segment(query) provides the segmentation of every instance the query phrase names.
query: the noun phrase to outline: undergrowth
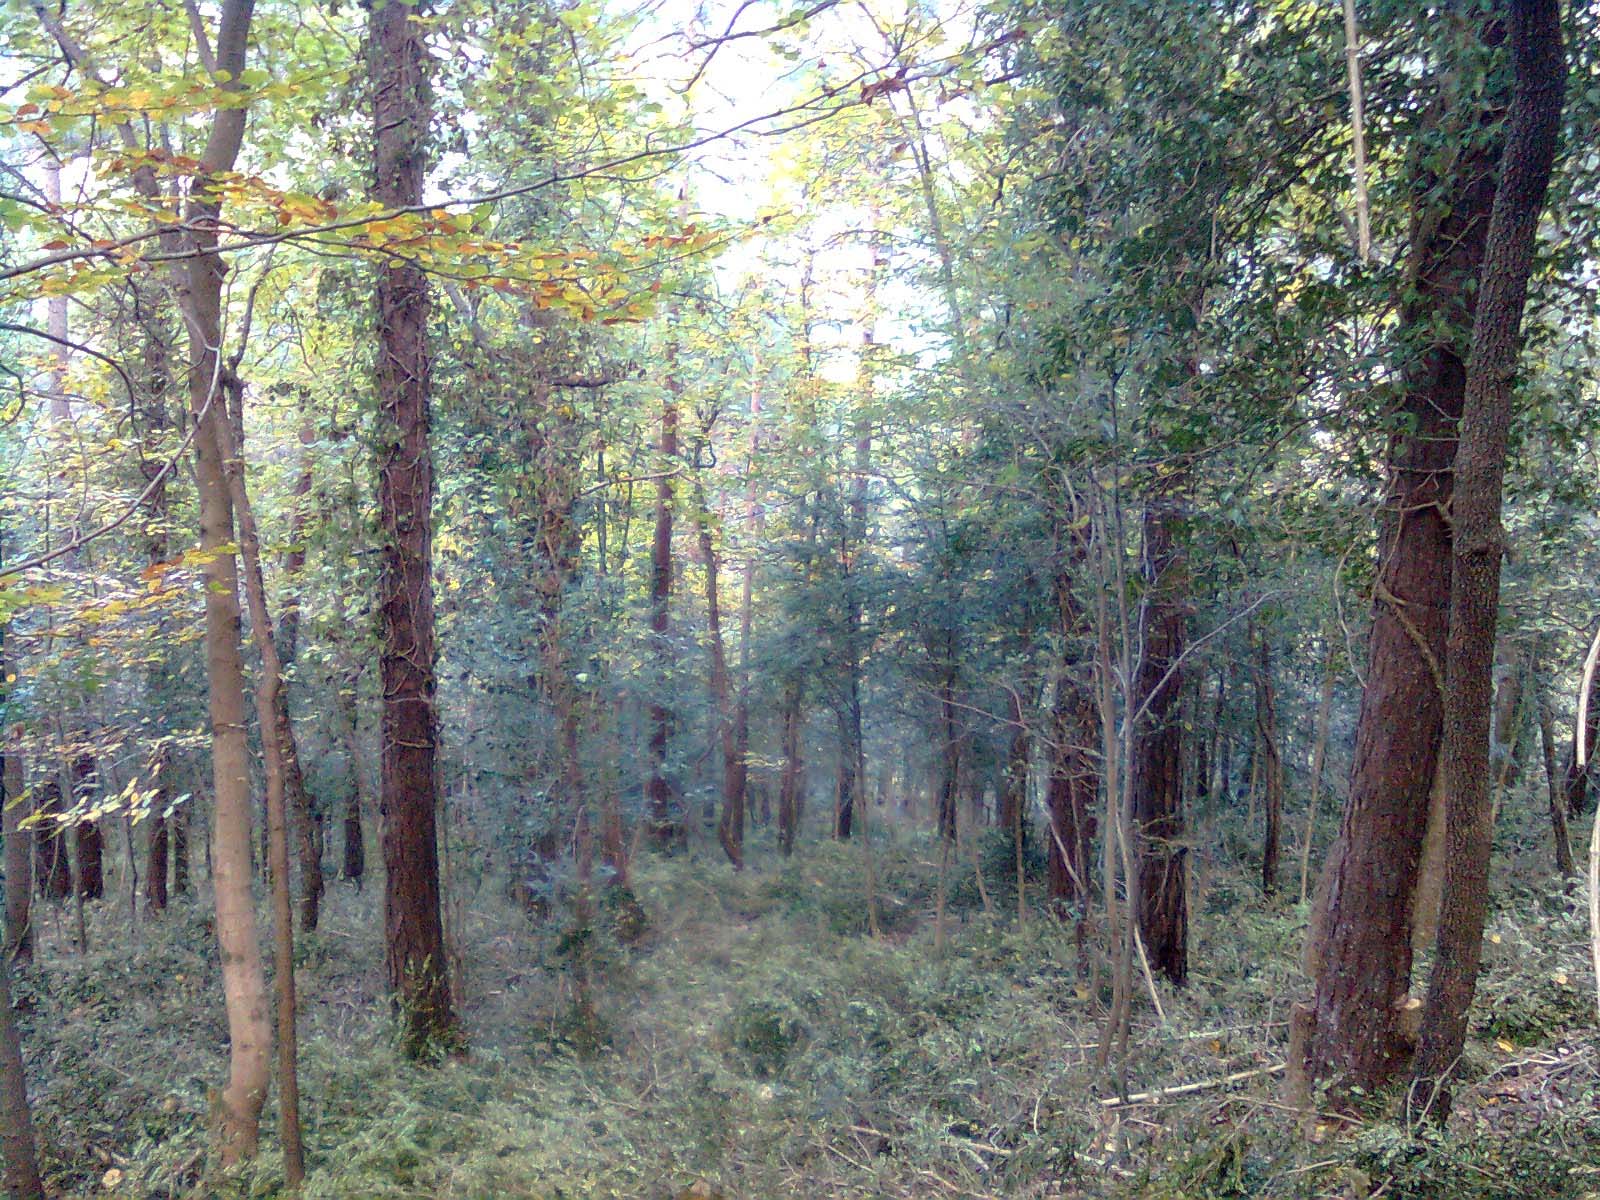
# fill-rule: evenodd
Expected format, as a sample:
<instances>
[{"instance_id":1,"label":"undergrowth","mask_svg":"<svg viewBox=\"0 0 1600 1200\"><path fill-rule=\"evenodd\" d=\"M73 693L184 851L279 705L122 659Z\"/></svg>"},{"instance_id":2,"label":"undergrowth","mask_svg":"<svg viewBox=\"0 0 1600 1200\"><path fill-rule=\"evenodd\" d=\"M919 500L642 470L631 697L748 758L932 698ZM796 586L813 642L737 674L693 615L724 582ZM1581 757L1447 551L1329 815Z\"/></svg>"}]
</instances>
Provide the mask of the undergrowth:
<instances>
[{"instance_id":1,"label":"undergrowth","mask_svg":"<svg viewBox=\"0 0 1600 1200\"><path fill-rule=\"evenodd\" d=\"M874 842L878 937L870 936L862 846L813 843L790 862L757 848L737 875L705 849L636 864L633 903L581 930L559 903L539 922L517 911L487 882L451 911L465 976L456 982L472 1047L466 1058L420 1068L399 1056L383 996L378 889L332 891L321 931L299 942L307 1197L391 1198L1020 1197L1586 1197L1600 1191L1600 1090L1583 985L1584 931L1575 905L1560 892L1509 891L1494 919L1470 1063L1473 1078L1445 1132L1381 1121L1356 1129L1304 1120L1282 1105L1278 1074L1289 1001L1303 989L1295 964L1306 914L1291 901L1264 901L1249 879L1196 858L1191 986L1160 990L1160 1013L1143 987L1128 1052L1103 1071L1095 1063L1108 986L1090 928L1087 976L1074 930L1033 906L1019 927L1008 852L984 841L943 862L936 841L903 835ZM91 913L92 954L75 956L48 926L39 965L19 973L17 989L50 1179L61 1195L254 1198L280 1194L270 1104L261 1159L228 1176L208 1156L206 1089L220 1085L226 1049L213 937L196 901L130 931L126 909L110 904ZM1103 1100L1255 1070L1240 1086L1115 1107Z\"/></svg>"}]
</instances>

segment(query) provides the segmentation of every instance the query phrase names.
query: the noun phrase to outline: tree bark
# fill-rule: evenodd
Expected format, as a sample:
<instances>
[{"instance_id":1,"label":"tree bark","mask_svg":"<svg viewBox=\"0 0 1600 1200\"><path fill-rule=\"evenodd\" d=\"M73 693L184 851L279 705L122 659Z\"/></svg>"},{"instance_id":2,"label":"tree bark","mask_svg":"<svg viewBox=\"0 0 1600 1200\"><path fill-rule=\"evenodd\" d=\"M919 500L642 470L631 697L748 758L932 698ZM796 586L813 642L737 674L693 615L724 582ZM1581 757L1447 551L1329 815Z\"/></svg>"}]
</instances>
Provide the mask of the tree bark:
<instances>
[{"instance_id":1,"label":"tree bark","mask_svg":"<svg viewBox=\"0 0 1600 1200\"><path fill-rule=\"evenodd\" d=\"M709 684L723 762L721 810L718 821L718 840L735 870L742 870L745 816L743 806L742 754L738 745L722 629L719 589L720 556L715 544L703 488L697 483L696 510L699 547L706 574L707 629L710 661Z\"/></svg>"},{"instance_id":2,"label":"tree bark","mask_svg":"<svg viewBox=\"0 0 1600 1200\"><path fill-rule=\"evenodd\" d=\"M1596 674L1590 694L1587 709L1586 730L1574 729L1569 748L1563 783L1564 795L1569 818L1581 816L1588 812L1593 758L1593 748L1600 744L1600 674ZM1585 745L1590 748L1591 757L1587 765L1579 766L1577 749L1580 733L1585 737Z\"/></svg>"},{"instance_id":3,"label":"tree bark","mask_svg":"<svg viewBox=\"0 0 1600 1200\"><path fill-rule=\"evenodd\" d=\"M9 955L0 955L0 1146L4 1159L4 1184L9 1200L44 1200L45 1193L38 1166L34 1131L28 1099L21 1041L14 1012L11 992ZM8 876L8 898L16 883Z\"/></svg>"},{"instance_id":4,"label":"tree bark","mask_svg":"<svg viewBox=\"0 0 1600 1200\"><path fill-rule=\"evenodd\" d=\"M1530 672L1533 676L1529 682L1536 691L1541 742L1548 794L1557 873L1565 880L1577 874L1571 847L1567 816L1567 808L1556 766L1554 723L1549 696L1535 662Z\"/></svg>"},{"instance_id":5,"label":"tree bark","mask_svg":"<svg viewBox=\"0 0 1600 1200\"><path fill-rule=\"evenodd\" d=\"M679 792L668 773L667 758L675 716L665 697L674 663L670 635L670 602L672 578L673 486L670 472L678 456L679 382L673 375L668 380L661 414L658 469L662 477L657 481L650 581L650 640L658 674L649 707L649 720L647 800L653 841L663 850L679 846L686 835L686 825L679 810Z\"/></svg>"},{"instance_id":6,"label":"tree bark","mask_svg":"<svg viewBox=\"0 0 1600 1200\"><path fill-rule=\"evenodd\" d=\"M1182 786L1181 659L1187 639L1186 563L1171 526L1176 517L1169 500L1162 498L1148 504L1143 521L1143 567L1149 593L1142 607L1140 641L1144 651L1137 666L1133 703L1144 714L1137 724L1132 759L1132 811L1138 858L1138 923L1151 967L1179 986L1187 978L1187 849L1181 844L1184 828Z\"/></svg>"},{"instance_id":7,"label":"tree bark","mask_svg":"<svg viewBox=\"0 0 1600 1200\"><path fill-rule=\"evenodd\" d=\"M256 710L264 761L271 905L273 914L274 983L277 1003L280 1129L287 1187L292 1193L305 1178L299 1108L295 978L286 785L291 760L299 773L283 695L282 663L277 652L260 557L260 539L248 493L242 447L242 385L234 378L224 382L238 400L237 418L221 422L217 430L223 441L223 459L240 537L240 550L253 638L261 658L261 670L256 689Z\"/></svg>"},{"instance_id":8,"label":"tree bark","mask_svg":"<svg viewBox=\"0 0 1600 1200\"><path fill-rule=\"evenodd\" d=\"M1446 655L1443 757L1448 798L1445 900L1413 1077L1413 1102L1428 1104L1441 1122L1449 1110L1449 1090L1465 1041L1468 1013L1475 990L1487 904L1493 821L1489 753L1495 635L1504 534L1501 524L1504 476L1522 324L1537 232L1558 144L1567 71L1558 0L1509 0L1515 86L1481 273L1455 468L1453 565Z\"/></svg>"},{"instance_id":9,"label":"tree bark","mask_svg":"<svg viewBox=\"0 0 1600 1200\"><path fill-rule=\"evenodd\" d=\"M1318 887L1305 962L1314 979L1313 999L1295 1014L1291 1047L1292 1088L1306 1093L1314 1081L1339 1079L1338 1088L1375 1090L1403 1071L1412 1047L1400 1023L1410 984L1414 890L1437 761L1442 712L1442 672L1449 591L1451 474L1465 379L1464 362L1499 155L1493 108L1474 119L1446 178L1430 176L1419 145L1409 289L1400 314L1404 384L1388 453L1391 475L1379 528L1379 555L1367 671L1341 828Z\"/></svg>"},{"instance_id":10,"label":"tree bark","mask_svg":"<svg viewBox=\"0 0 1600 1200\"><path fill-rule=\"evenodd\" d=\"M781 707L781 750L783 761L780 778L777 823L780 850L786 858L792 854L795 846L802 812L805 773L802 755L803 707L803 688L798 678L785 683Z\"/></svg>"},{"instance_id":11,"label":"tree bark","mask_svg":"<svg viewBox=\"0 0 1600 1200\"><path fill-rule=\"evenodd\" d=\"M1259 661L1256 679L1257 695L1256 715L1257 731L1263 758L1265 828L1264 832L1261 875L1263 893L1270 896L1276 891L1281 839L1283 784L1283 770L1278 731L1270 649L1266 634L1259 635Z\"/></svg>"},{"instance_id":12,"label":"tree bark","mask_svg":"<svg viewBox=\"0 0 1600 1200\"><path fill-rule=\"evenodd\" d=\"M6 710L7 723L0 726L0 830L3 841L5 892L4 945L0 949L6 961L32 962L34 942L31 916L32 878L32 835L21 828L23 795L26 787L22 743L22 725L9 710L11 681L17 674L14 656L5 648L6 629L0 625L0 709Z\"/></svg>"},{"instance_id":13,"label":"tree bark","mask_svg":"<svg viewBox=\"0 0 1600 1200\"><path fill-rule=\"evenodd\" d=\"M391 258L380 266L376 291L379 343L376 378L381 414L378 498L384 543L380 578L382 717L380 805L385 876L386 972L401 1014L404 1046L414 1057L459 1037L448 981L441 909L437 824L435 632L432 587L432 507L434 483L430 441L431 362L427 344L430 286L420 265ZM421 204L429 117L428 66L420 18L428 7L387 0L370 11L368 62L374 104L375 200L389 209Z\"/></svg>"}]
</instances>

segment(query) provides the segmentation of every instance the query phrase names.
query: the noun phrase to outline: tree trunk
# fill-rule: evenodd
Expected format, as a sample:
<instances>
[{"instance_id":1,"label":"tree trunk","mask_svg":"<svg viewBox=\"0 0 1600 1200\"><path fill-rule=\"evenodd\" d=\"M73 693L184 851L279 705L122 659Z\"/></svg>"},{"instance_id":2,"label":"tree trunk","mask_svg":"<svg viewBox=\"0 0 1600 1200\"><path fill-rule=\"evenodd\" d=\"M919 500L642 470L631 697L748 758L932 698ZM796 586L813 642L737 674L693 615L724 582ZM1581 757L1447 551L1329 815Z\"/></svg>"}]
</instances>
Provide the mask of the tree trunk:
<instances>
[{"instance_id":1,"label":"tree trunk","mask_svg":"<svg viewBox=\"0 0 1600 1200\"><path fill-rule=\"evenodd\" d=\"M1187 851L1180 841L1184 831L1182 785L1181 660L1187 637L1186 560L1171 531L1175 515L1168 500L1151 501L1143 520L1143 564L1149 593L1142 607L1141 658L1137 667L1133 704L1144 713L1136 723L1132 763L1132 811L1138 855L1138 923L1150 966L1181 986L1187 978Z\"/></svg>"},{"instance_id":2,"label":"tree trunk","mask_svg":"<svg viewBox=\"0 0 1600 1200\"><path fill-rule=\"evenodd\" d=\"M954 636L947 633L944 638L942 671L938 687L939 717L939 738L941 750L938 799L936 822L939 835L949 847L957 838L958 804L962 756L962 730L956 706L956 674Z\"/></svg>"},{"instance_id":3,"label":"tree trunk","mask_svg":"<svg viewBox=\"0 0 1600 1200\"><path fill-rule=\"evenodd\" d=\"M256 690L256 711L265 764L265 787L273 933L274 983L277 1001L280 1130L287 1186L292 1193L304 1179L298 1092L296 1002L286 786L290 762L299 773L283 695L282 664L277 652L260 557L260 539L248 493L243 454L242 385L234 378L224 382L237 402L235 416L217 426L223 441L223 459L237 522L253 638L262 662ZM316 914L314 905L310 914L313 928ZM320 868L316 894L320 896Z\"/></svg>"},{"instance_id":4,"label":"tree trunk","mask_svg":"<svg viewBox=\"0 0 1600 1200\"><path fill-rule=\"evenodd\" d=\"M104 837L98 820L80 818L75 825L75 847L77 858L77 875L78 897L84 900L99 900L104 898ZM94 756L86 751L74 755L71 772L74 808L80 812L92 807L94 795L99 786ZM79 731L74 740L87 740L87 731Z\"/></svg>"},{"instance_id":5,"label":"tree trunk","mask_svg":"<svg viewBox=\"0 0 1600 1200\"><path fill-rule=\"evenodd\" d=\"M168 822L163 813L169 796L164 782L167 771L167 754L164 749L159 754L155 767L156 784L151 802L151 816L147 819L145 888L147 910L153 914L164 911L168 903L168 879L170 842Z\"/></svg>"},{"instance_id":6,"label":"tree trunk","mask_svg":"<svg viewBox=\"0 0 1600 1200\"><path fill-rule=\"evenodd\" d=\"M1489 751L1495 635L1504 534L1501 524L1502 494L1523 318L1536 238L1559 139L1566 73L1558 0L1511 0L1509 6L1515 87L1480 279L1455 467L1453 564L1446 657L1443 758L1448 798L1445 900L1414 1072L1413 1102L1426 1103L1441 1122L1449 1111L1449 1084L1459 1064L1478 972L1487 901L1493 825Z\"/></svg>"},{"instance_id":7,"label":"tree trunk","mask_svg":"<svg viewBox=\"0 0 1600 1200\"><path fill-rule=\"evenodd\" d=\"M0 955L0 1146L4 1160L4 1184L8 1200L44 1200L45 1193L38 1166L34 1131L28 1099L21 1041L15 1017L11 992L9 955ZM15 885L14 879L8 876L8 898Z\"/></svg>"},{"instance_id":8,"label":"tree trunk","mask_svg":"<svg viewBox=\"0 0 1600 1200\"><path fill-rule=\"evenodd\" d=\"M376 292L379 342L376 379L381 415L378 499L384 543L380 579L382 714L380 806L385 877L386 971L403 1020L403 1046L414 1057L458 1036L448 980L441 909L437 827L434 609L432 590L432 507L434 484L430 440L431 365L427 342L429 283L420 265L392 258L380 266ZM429 117L428 66L420 19L428 6L389 2L371 9L368 61L374 106L375 168L373 198L388 209L421 204Z\"/></svg>"},{"instance_id":9,"label":"tree trunk","mask_svg":"<svg viewBox=\"0 0 1600 1200\"><path fill-rule=\"evenodd\" d=\"M1542 679L1538 675L1538 666L1535 660L1531 670L1530 686L1535 689L1541 742L1548 794L1557 873L1564 879L1572 878L1576 873L1569 834L1566 803L1556 768L1554 723L1549 696Z\"/></svg>"},{"instance_id":10,"label":"tree trunk","mask_svg":"<svg viewBox=\"0 0 1600 1200\"><path fill-rule=\"evenodd\" d=\"M187 896L191 891L190 878L189 840L190 816L194 803L192 799L180 806L168 821L171 846L172 880L171 893L176 896Z\"/></svg>"},{"instance_id":11,"label":"tree trunk","mask_svg":"<svg viewBox=\"0 0 1600 1200\"><path fill-rule=\"evenodd\" d=\"M778 834L780 849L785 858L793 853L802 812L804 784L804 768L801 740L803 728L802 685L798 678L785 683L781 708L781 749L783 760L780 779L778 810Z\"/></svg>"},{"instance_id":12,"label":"tree trunk","mask_svg":"<svg viewBox=\"0 0 1600 1200\"><path fill-rule=\"evenodd\" d=\"M302 931L316 930L320 917L320 903L325 887L322 869L321 815L317 813L305 782L297 740L289 712L287 685L276 692L275 713L279 743L285 753L283 762L285 798L292 819L301 879L299 920ZM301 466L292 493L294 508L290 531L290 546L283 558L285 595L274 639L284 671L292 668L298 655L300 619L299 578L306 561L305 541L310 497L313 485L312 450L316 430L308 417L303 419L301 431Z\"/></svg>"},{"instance_id":13,"label":"tree trunk","mask_svg":"<svg viewBox=\"0 0 1600 1200\"><path fill-rule=\"evenodd\" d=\"M1271 895L1276 891L1280 849L1283 788L1283 769L1278 737L1275 697L1272 678L1270 647L1265 633L1261 633L1259 640L1259 662L1256 680L1256 720L1258 737L1263 756L1265 826L1262 859L1262 888L1264 894Z\"/></svg>"},{"instance_id":14,"label":"tree trunk","mask_svg":"<svg viewBox=\"0 0 1600 1200\"><path fill-rule=\"evenodd\" d=\"M1419 145L1409 294L1401 307L1399 341L1404 353L1404 386L1388 456L1393 469L1379 528L1380 544L1366 678L1341 829L1319 883L1305 961L1315 980L1312 1002L1296 1012L1290 1057L1295 1091L1338 1076L1341 1088L1377 1089L1403 1070L1412 1047L1401 1026L1413 960L1410 933L1418 865L1438 756L1443 658L1449 590L1451 473L1464 385L1464 353L1493 193L1499 143L1489 133L1495 113L1474 120L1449 176L1437 180L1428 174Z\"/></svg>"},{"instance_id":15,"label":"tree trunk","mask_svg":"<svg viewBox=\"0 0 1600 1200\"><path fill-rule=\"evenodd\" d=\"M734 868L742 870L745 815L743 809L743 780L739 776L742 760L735 728L722 627L719 591L719 554L715 545L704 491L696 481L696 514L699 546L706 573L707 629L710 661L709 684L723 761L723 801L718 822L719 842Z\"/></svg>"},{"instance_id":16,"label":"tree trunk","mask_svg":"<svg viewBox=\"0 0 1600 1200\"><path fill-rule=\"evenodd\" d=\"M1569 749L1563 784L1564 795L1569 818L1581 816L1588 812L1594 748L1600 744L1600 673L1597 673L1592 684L1587 709L1586 730L1574 729ZM1580 731L1590 752L1589 764L1579 766L1577 751Z\"/></svg>"},{"instance_id":17,"label":"tree trunk","mask_svg":"<svg viewBox=\"0 0 1600 1200\"><path fill-rule=\"evenodd\" d=\"M21 723L9 720L16 715L9 711L12 682L17 676L14 656L7 652L4 643L6 629L0 625L0 710L5 710L9 721L0 728L0 831L3 841L5 892L4 945L0 949L6 961L32 962L34 941L31 917L32 877L32 834L20 828L25 780Z\"/></svg>"},{"instance_id":18,"label":"tree trunk","mask_svg":"<svg viewBox=\"0 0 1600 1200\"><path fill-rule=\"evenodd\" d=\"M661 415L657 490L650 581L650 641L658 674L649 707L649 722L647 799L653 840L662 850L680 846L686 835L686 826L679 808L678 790L668 773L667 758L675 716L665 697L674 663L670 635L670 599L672 579L673 485L670 473L678 456L678 394L682 386L674 375L669 377Z\"/></svg>"}]
</instances>

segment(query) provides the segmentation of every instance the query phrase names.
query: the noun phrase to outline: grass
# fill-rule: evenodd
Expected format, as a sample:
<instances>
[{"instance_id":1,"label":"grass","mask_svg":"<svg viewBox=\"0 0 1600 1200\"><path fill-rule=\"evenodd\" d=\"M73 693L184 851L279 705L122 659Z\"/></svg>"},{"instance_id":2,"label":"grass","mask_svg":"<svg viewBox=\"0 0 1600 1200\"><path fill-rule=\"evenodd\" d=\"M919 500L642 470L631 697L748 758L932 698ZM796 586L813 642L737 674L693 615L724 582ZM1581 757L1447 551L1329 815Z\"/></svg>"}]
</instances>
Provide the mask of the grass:
<instances>
[{"instance_id":1,"label":"grass","mask_svg":"<svg viewBox=\"0 0 1600 1200\"><path fill-rule=\"evenodd\" d=\"M511 909L494 883L458 884L453 930L465 971L457 983L472 1047L467 1059L419 1068L398 1057L383 996L378 889L332 888L322 930L299 943L308 1198L803 1197L1319 1197L1323 1196L1584 1197L1600 1189L1600 1069L1587 1010L1582 916L1560 892L1510 889L1495 920L1472 1050L1475 1080L1444 1135L1378 1120L1357 1130L1306 1125L1281 1106L1275 1076L1150 1104L1107 1108L1102 1099L1281 1063L1288 999L1303 990L1295 964L1305 914L1289 901L1263 901L1246 877L1198 859L1190 988L1162 991L1163 1023L1142 994L1128 1059L1111 1077L1093 1067L1106 993L1104 975L1080 978L1072 930L1036 914L1018 929L1014 897L988 848L987 912L967 861L950 869L947 944L936 951L937 850L930 841L902 834L875 847L883 937L868 936L861 847L813 843L789 863L758 847L736 876L704 846L679 859L641 861L633 881L647 927L625 944L604 928L574 939L563 909L540 925ZM17 986L51 1182L71 1196L264 1197L279 1194L270 1106L262 1159L224 1177L207 1158L207 1089L220 1084L226 1050L214 941L195 901L130 931L125 905L92 912L92 954L71 955L45 921L45 950ZM584 954L596 1020L577 1021L571 956Z\"/></svg>"}]
</instances>

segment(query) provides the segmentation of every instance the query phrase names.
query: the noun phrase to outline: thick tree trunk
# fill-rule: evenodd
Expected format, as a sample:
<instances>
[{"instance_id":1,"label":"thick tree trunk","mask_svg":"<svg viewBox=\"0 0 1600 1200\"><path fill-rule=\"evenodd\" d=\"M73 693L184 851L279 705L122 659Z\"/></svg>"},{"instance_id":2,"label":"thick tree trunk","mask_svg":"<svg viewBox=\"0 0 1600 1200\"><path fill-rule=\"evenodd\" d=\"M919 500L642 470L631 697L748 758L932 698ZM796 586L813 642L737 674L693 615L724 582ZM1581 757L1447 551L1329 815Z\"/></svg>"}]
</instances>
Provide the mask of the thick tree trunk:
<instances>
[{"instance_id":1,"label":"thick tree trunk","mask_svg":"<svg viewBox=\"0 0 1600 1200\"><path fill-rule=\"evenodd\" d=\"M427 345L430 287L421 267L393 258L379 267L377 302L379 345L376 380L381 412L378 500L384 541L380 583L382 711L380 807L385 878L386 971L402 1018L406 1051L415 1055L458 1036L448 980L441 908L437 826L434 608L432 590L432 507L434 483L430 441L431 363ZM421 23L426 4L406 5L390 0L371 9L367 63L374 102L375 200L390 209L421 203L429 117L428 68Z\"/></svg>"},{"instance_id":2,"label":"thick tree trunk","mask_svg":"<svg viewBox=\"0 0 1600 1200\"><path fill-rule=\"evenodd\" d=\"M45 1194L38 1166L34 1131L28 1099L21 1041L14 1013L11 993L9 956L0 954L0 1147L4 1160L3 1180L8 1200L44 1200ZM15 887L15 880L8 877L7 894Z\"/></svg>"},{"instance_id":3,"label":"thick tree trunk","mask_svg":"<svg viewBox=\"0 0 1600 1200\"><path fill-rule=\"evenodd\" d=\"M1143 714L1136 725L1131 767L1132 807L1139 866L1137 903L1139 928L1152 968L1180 986L1187 978L1187 849L1180 843L1184 832L1182 785L1181 660L1187 637L1186 561L1171 529L1175 516L1167 500L1150 503L1143 519L1143 567L1149 593L1142 607L1141 658L1137 668L1133 700Z\"/></svg>"},{"instance_id":4,"label":"thick tree trunk","mask_svg":"<svg viewBox=\"0 0 1600 1200\"><path fill-rule=\"evenodd\" d=\"M1064 920L1074 908L1086 905L1092 894L1091 868L1096 821L1095 812L1098 782L1094 753L1095 731L1093 701L1084 685L1070 673L1075 667L1067 665L1058 678L1051 713L1050 769L1047 790L1047 807L1051 825L1048 852L1048 887L1053 909Z\"/></svg>"},{"instance_id":5,"label":"thick tree trunk","mask_svg":"<svg viewBox=\"0 0 1600 1200\"><path fill-rule=\"evenodd\" d=\"M63 811L59 780L56 772L51 771L39 778L33 787L34 809L41 821L35 836L34 871L39 894L59 903L71 895L71 875L66 838L58 819Z\"/></svg>"},{"instance_id":6,"label":"thick tree trunk","mask_svg":"<svg viewBox=\"0 0 1600 1200\"><path fill-rule=\"evenodd\" d=\"M1455 467L1453 564L1446 657L1443 756L1448 802L1445 900L1414 1071L1413 1102L1428 1105L1441 1122L1449 1109L1449 1084L1458 1069L1479 968L1493 830L1489 750L1495 636L1504 535L1501 523L1504 479L1522 325L1538 225L1554 163L1563 109L1566 68L1558 0L1510 0L1511 42L1516 81L1480 280Z\"/></svg>"},{"instance_id":7,"label":"thick tree trunk","mask_svg":"<svg viewBox=\"0 0 1600 1200\"><path fill-rule=\"evenodd\" d=\"M1403 1071L1412 1047L1401 1025L1410 984L1414 890L1436 769L1442 714L1442 672L1449 591L1451 471L1465 379L1464 357L1493 192L1498 150L1489 112L1461 137L1465 144L1446 179L1434 179L1423 165L1416 191L1410 293L1400 308L1404 389L1389 450L1392 473L1380 525L1379 557L1366 677L1340 834L1319 883L1305 961L1315 980L1312 1004L1295 1012L1291 1053L1294 1091L1338 1076L1340 1088L1374 1090Z\"/></svg>"},{"instance_id":8,"label":"thick tree trunk","mask_svg":"<svg viewBox=\"0 0 1600 1200\"><path fill-rule=\"evenodd\" d=\"M99 900L104 898L104 835L97 820L82 819L76 823L74 841L77 858L77 878L78 896L84 900ZM71 773L75 807L80 811L92 806L94 794L98 787L98 777L93 754L79 753L73 759ZM83 740L89 735L81 731L76 737Z\"/></svg>"}]
</instances>

